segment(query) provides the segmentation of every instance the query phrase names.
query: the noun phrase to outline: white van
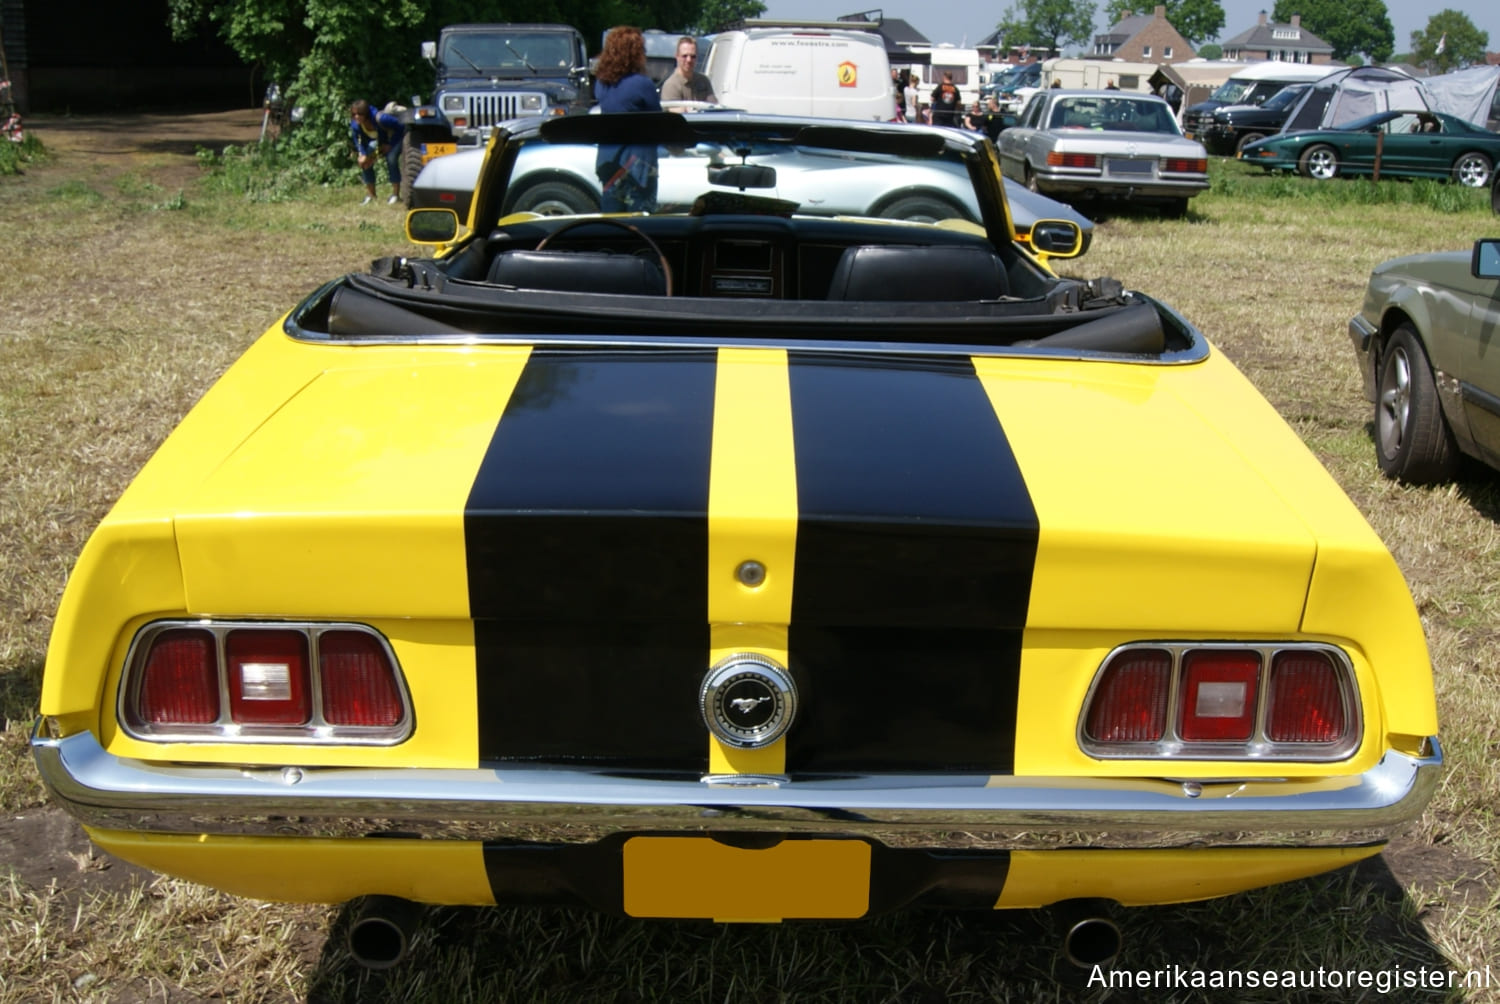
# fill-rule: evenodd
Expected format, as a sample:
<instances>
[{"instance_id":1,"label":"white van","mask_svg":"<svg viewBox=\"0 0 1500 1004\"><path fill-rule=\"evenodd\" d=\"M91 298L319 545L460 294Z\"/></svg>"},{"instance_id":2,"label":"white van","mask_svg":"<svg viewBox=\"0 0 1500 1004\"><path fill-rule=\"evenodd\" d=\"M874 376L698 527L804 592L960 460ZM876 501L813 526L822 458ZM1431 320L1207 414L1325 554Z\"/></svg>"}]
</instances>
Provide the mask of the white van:
<instances>
[{"instance_id":1,"label":"white van","mask_svg":"<svg viewBox=\"0 0 1500 1004\"><path fill-rule=\"evenodd\" d=\"M752 27L716 34L704 73L710 78L718 102L725 107L760 113L886 121L896 118L896 100L887 53L880 37L868 32L820 28Z\"/></svg>"}]
</instances>

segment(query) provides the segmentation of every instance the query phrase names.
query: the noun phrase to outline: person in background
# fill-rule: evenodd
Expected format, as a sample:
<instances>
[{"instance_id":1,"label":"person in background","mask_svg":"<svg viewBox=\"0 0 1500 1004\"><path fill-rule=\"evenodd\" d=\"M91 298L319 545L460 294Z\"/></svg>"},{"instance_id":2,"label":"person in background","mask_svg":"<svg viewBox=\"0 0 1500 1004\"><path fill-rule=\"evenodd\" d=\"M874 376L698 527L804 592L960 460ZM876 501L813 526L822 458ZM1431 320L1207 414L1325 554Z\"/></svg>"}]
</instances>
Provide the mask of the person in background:
<instances>
[{"instance_id":1,"label":"person in background","mask_svg":"<svg viewBox=\"0 0 1500 1004\"><path fill-rule=\"evenodd\" d=\"M377 198L375 180L377 159L384 159L392 191L387 204L397 204L400 200L400 152L405 129L397 116L384 111L376 113L367 101L360 99L351 104L350 135L366 194L360 205L368 205Z\"/></svg>"},{"instance_id":2,"label":"person in background","mask_svg":"<svg viewBox=\"0 0 1500 1004\"><path fill-rule=\"evenodd\" d=\"M1006 128L1005 117L999 107L998 98L992 94L986 99L986 107L980 118L978 128L985 133L992 142L997 142L1000 134Z\"/></svg>"},{"instance_id":3,"label":"person in background","mask_svg":"<svg viewBox=\"0 0 1500 1004\"><path fill-rule=\"evenodd\" d=\"M949 126L959 126L962 110L960 94L953 80L952 71L944 71L941 83L932 91L931 112L932 125Z\"/></svg>"},{"instance_id":4,"label":"person in background","mask_svg":"<svg viewBox=\"0 0 1500 1004\"><path fill-rule=\"evenodd\" d=\"M661 84L660 101L690 101L718 103L710 81L705 75L696 72L698 48L696 40L690 36L681 36L676 45L676 70Z\"/></svg>"},{"instance_id":5,"label":"person in background","mask_svg":"<svg viewBox=\"0 0 1500 1004\"><path fill-rule=\"evenodd\" d=\"M906 117L907 122L922 122L920 102L920 87L921 81L920 76L916 71L912 71L908 77L903 92L905 101Z\"/></svg>"},{"instance_id":6,"label":"person in background","mask_svg":"<svg viewBox=\"0 0 1500 1004\"><path fill-rule=\"evenodd\" d=\"M598 60L595 75L595 94L601 113L661 112L661 104L656 88L644 71L647 63L643 34L639 28L624 25L610 29ZM601 208L603 212L650 212L655 208L657 191L657 148L653 145L614 145L600 144L596 158L596 172L602 187Z\"/></svg>"}]
</instances>

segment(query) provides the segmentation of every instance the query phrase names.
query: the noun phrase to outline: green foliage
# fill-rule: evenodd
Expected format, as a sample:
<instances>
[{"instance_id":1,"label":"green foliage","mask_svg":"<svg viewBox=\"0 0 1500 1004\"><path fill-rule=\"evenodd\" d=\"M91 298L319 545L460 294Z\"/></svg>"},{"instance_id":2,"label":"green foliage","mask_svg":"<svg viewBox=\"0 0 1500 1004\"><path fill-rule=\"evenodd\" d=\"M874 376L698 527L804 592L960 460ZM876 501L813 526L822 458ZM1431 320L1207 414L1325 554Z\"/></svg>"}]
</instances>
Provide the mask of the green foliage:
<instances>
[{"instance_id":1,"label":"green foliage","mask_svg":"<svg viewBox=\"0 0 1500 1004\"><path fill-rule=\"evenodd\" d=\"M357 175L348 168L353 159L335 168L329 168L317 158L306 156L296 150L291 141L226 148L219 153L200 147L197 151L197 161L206 173L205 183L209 188L241 195L252 202L283 202L293 199L313 187L334 183L351 184Z\"/></svg>"},{"instance_id":2,"label":"green foliage","mask_svg":"<svg viewBox=\"0 0 1500 1004\"><path fill-rule=\"evenodd\" d=\"M28 133L20 144L0 137L0 176L22 174L24 165L45 158L45 150L40 140L33 134Z\"/></svg>"},{"instance_id":3,"label":"green foliage","mask_svg":"<svg viewBox=\"0 0 1500 1004\"><path fill-rule=\"evenodd\" d=\"M1196 55L1200 58L1207 60L1217 60L1221 58L1224 52L1221 45L1214 43L1210 43L1196 48Z\"/></svg>"},{"instance_id":4,"label":"green foliage","mask_svg":"<svg viewBox=\"0 0 1500 1004\"><path fill-rule=\"evenodd\" d=\"M1333 46L1333 57L1342 62L1356 54L1364 54L1371 62L1382 63L1388 60L1394 48L1394 32L1384 0L1277 0L1271 17L1276 23L1289 24L1293 15L1301 15L1301 26Z\"/></svg>"},{"instance_id":5,"label":"green foliage","mask_svg":"<svg viewBox=\"0 0 1500 1004\"><path fill-rule=\"evenodd\" d=\"M1225 16L1220 0L1165 0L1165 18L1188 41L1195 44L1218 36L1225 24ZM1105 12L1111 25L1116 24L1128 14L1150 14L1155 5L1147 0L1109 0L1105 7Z\"/></svg>"},{"instance_id":6,"label":"green foliage","mask_svg":"<svg viewBox=\"0 0 1500 1004\"><path fill-rule=\"evenodd\" d=\"M1028 43L1034 47L1053 51L1060 50L1064 45L1086 43L1092 40L1095 9L1094 0L1019 0L1006 11L997 27L1002 32L1006 45Z\"/></svg>"},{"instance_id":7,"label":"green foliage","mask_svg":"<svg viewBox=\"0 0 1500 1004\"><path fill-rule=\"evenodd\" d=\"M758 17L766 12L766 5L758 0L703 0L697 21L688 29L693 34L711 34L722 30L740 20Z\"/></svg>"},{"instance_id":8,"label":"green foliage","mask_svg":"<svg viewBox=\"0 0 1500 1004\"><path fill-rule=\"evenodd\" d=\"M1483 63L1489 42L1488 33L1477 28L1465 13L1449 8L1431 16L1424 30L1411 32L1412 59L1415 63L1430 65L1434 73L1444 73L1469 65ZM1436 51L1440 43L1443 52Z\"/></svg>"}]
</instances>

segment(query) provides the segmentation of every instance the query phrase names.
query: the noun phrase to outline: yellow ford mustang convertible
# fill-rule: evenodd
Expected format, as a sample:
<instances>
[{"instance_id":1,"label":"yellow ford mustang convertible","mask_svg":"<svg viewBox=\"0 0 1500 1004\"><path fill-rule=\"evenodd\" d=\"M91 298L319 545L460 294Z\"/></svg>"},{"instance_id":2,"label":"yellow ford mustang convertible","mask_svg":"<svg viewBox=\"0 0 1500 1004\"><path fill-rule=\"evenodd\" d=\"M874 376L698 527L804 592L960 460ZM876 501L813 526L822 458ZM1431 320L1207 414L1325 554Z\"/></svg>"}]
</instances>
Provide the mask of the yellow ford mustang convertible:
<instances>
[{"instance_id":1,"label":"yellow ford mustang convertible","mask_svg":"<svg viewBox=\"0 0 1500 1004\"><path fill-rule=\"evenodd\" d=\"M1172 309L1110 281L1058 278L1045 260L1078 252L1075 223L1039 221L1016 242L992 145L955 130L706 113L585 116L511 123L495 133L466 220L443 208L414 211L406 226L432 257L387 259L323 286L260 337L166 441L92 536L65 593L49 652L33 754L50 790L113 855L250 897L379 903L353 931L364 958L389 962L401 939L377 936L402 903L563 902L636 916L746 920L865 917L901 907L1032 908L1090 900L1134 906L1207 898L1319 872L1368 856L1426 804L1441 764L1429 658L1412 600L1390 555L1318 462L1242 376ZM515 213L507 180L523 154L531 181L550 164L593 163L605 213L571 218ZM822 211L808 177L823 169L842 186L864 185L869 216ZM696 159L700 190L668 203L656 183L666 160ZM934 223L879 218L881 204L945 207ZM798 200L777 189L786 165L797 165ZM1100 936L1083 962L1113 950Z\"/></svg>"}]
</instances>

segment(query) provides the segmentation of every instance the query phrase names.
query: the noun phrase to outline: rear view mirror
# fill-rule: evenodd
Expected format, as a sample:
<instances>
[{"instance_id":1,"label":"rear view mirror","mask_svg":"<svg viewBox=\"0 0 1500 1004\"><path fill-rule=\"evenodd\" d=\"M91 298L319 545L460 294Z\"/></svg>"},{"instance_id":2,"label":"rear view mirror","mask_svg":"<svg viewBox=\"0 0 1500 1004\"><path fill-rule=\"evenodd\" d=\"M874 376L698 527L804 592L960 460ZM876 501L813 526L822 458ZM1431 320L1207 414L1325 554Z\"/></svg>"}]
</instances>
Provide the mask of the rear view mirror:
<instances>
[{"instance_id":1,"label":"rear view mirror","mask_svg":"<svg viewBox=\"0 0 1500 1004\"><path fill-rule=\"evenodd\" d=\"M1471 271L1474 277L1484 279L1500 279L1500 238L1476 240L1473 250L1471 262Z\"/></svg>"},{"instance_id":2,"label":"rear view mirror","mask_svg":"<svg viewBox=\"0 0 1500 1004\"><path fill-rule=\"evenodd\" d=\"M749 189L773 189L777 183L775 168L751 165L732 165L720 168L710 167L707 174L711 184L736 188L742 191Z\"/></svg>"},{"instance_id":3,"label":"rear view mirror","mask_svg":"<svg viewBox=\"0 0 1500 1004\"><path fill-rule=\"evenodd\" d=\"M406 236L411 242L419 244L442 244L452 241L458 233L459 223L457 214L453 209L434 208L412 210L406 215Z\"/></svg>"},{"instance_id":4,"label":"rear view mirror","mask_svg":"<svg viewBox=\"0 0 1500 1004\"><path fill-rule=\"evenodd\" d=\"M1034 222L1030 230L1030 243L1033 249L1053 257L1067 258L1074 257L1082 252L1083 245L1081 228L1074 221L1053 219L1045 219Z\"/></svg>"}]
</instances>

